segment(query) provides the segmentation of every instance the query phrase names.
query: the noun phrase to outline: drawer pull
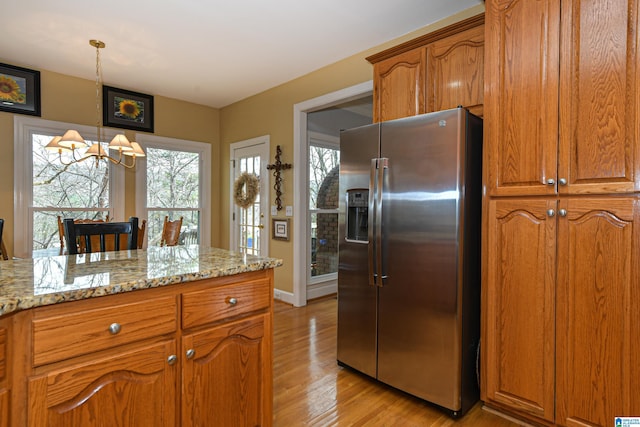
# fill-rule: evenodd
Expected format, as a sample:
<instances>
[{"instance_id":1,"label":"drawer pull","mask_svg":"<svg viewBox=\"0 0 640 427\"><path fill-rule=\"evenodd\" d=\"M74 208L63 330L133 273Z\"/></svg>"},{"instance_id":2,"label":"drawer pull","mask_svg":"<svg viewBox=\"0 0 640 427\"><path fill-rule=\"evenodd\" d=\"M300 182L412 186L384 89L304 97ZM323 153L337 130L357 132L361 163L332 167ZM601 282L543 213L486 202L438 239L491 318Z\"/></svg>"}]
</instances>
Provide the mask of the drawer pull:
<instances>
[{"instance_id":1,"label":"drawer pull","mask_svg":"<svg viewBox=\"0 0 640 427\"><path fill-rule=\"evenodd\" d=\"M187 359L189 359L193 358L195 354L195 350L193 349L189 349L186 351L186 355Z\"/></svg>"},{"instance_id":2,"label":"drawer pull","mask_svg":"<svg viewBox=\"0 0 640 427\"><path fill-rule=\"evenodd\" d=\"M233 297L227 299L228 304L232 306L235 306L238 302L237 298Z\"/></svg>"},{"instance_id":3,"label":"drawer pull","mask_svg":"<svg viewBox=\"0 0 640 427\"><path fill-rule=\"evenodd\" d=\"M112 323L109 327L109 331L112 335L116 335L117 334L121 331L121 325L118 323Z\"/></svg>"},{"instance_id":4,"label":"drawer pull","mask_svg":"<svg viewBox=\"0 0 640 427\"><path fill-rule=\"evenodd\" d=\"M170 365L174 365L177 361L177 356L175 355L170 355L167 359L167 363Z\"/></svg>"}]
</instances>

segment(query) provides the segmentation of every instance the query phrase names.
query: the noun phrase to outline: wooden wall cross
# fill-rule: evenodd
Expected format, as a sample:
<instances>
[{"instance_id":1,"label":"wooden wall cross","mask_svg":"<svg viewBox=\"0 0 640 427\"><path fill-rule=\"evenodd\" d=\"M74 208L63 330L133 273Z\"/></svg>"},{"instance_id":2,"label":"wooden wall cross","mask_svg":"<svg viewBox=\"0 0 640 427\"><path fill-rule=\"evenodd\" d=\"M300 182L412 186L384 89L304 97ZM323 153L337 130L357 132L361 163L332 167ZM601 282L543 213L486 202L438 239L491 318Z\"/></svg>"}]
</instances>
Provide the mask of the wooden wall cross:
<instances>
[{"instance_id":1,"label":"wooden wall cross","mask_svg":"<svg viewBox=\"0 0 640 427\"><path fill-rule=\"evenodd\" d=\"M281 189L282 183L281 171L292 168L292 164L286 163L282 163L280 158L282 153L280 146L281 145L277 145L275 159L275 163L266 166L268 170L273 170L273 173L275 180L274 188L276 192L276 200L275 198L276 207L278 211L282 210L282 204L281 197L282 193Z\"/></svg>"}]
</instances>

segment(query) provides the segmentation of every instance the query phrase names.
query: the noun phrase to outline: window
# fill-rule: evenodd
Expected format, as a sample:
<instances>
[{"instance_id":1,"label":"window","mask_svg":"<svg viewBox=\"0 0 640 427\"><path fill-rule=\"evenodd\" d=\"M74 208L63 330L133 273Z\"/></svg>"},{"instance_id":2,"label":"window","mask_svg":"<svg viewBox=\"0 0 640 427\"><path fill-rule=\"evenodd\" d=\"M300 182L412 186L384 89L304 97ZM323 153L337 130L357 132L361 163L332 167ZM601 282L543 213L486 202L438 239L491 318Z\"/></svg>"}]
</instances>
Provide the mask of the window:
<instances>
[{"instance_id":1,"label":"window","mask_svg":"<svg viewBox=\"0 0 640 427\"><path fill-rule=\"evenodd\" d=\"M93 159L65 166L60 162L58 154L47 152L44 147L54 135L58 135L70 128L76 129L85 137L96 139L97 128L17 116L14 119L14 173L15 199L14 210L15 230L14 252L17 257L29 257L34 251L47 251L54 254L60 247L57 217L104 219L108 216L120 219L123 215L123 171L107 162L101 162L97 167ZM104 129L103 135L107 142L119 132ZM62 160L67 163L71 158L71 153L63 153Z\"/></svg>"},{"instance_id":2,"label":"window","mask_svg":"<svg viewBox=\"0 0 640 427\"><path fill-rule=\"evenodd\" d=\"M210 214L209 210L211 148L209 144L204 143L143 135L137 135L137 141L143 145L147 156L141 160L137 170L137 210L147 221L147 232L145 236L148 245L159 245L165 216L172 220L183 218L182 227L178 244L210 244Z\"/></svg>"},{"instance_id":3,"label":"window","mask_svg":"<svg viewBox=\"0 0 640 427\"><path fill-rule=\"evenodd\" d=\"M311 264L310 277L324 280L334 278L338 268L338 207L339 173L339 141L335 138L310 132L309 145L309 195L308 206L309 222L311 229L311 251L310 256Z\"/></svg>"}]
</instances>

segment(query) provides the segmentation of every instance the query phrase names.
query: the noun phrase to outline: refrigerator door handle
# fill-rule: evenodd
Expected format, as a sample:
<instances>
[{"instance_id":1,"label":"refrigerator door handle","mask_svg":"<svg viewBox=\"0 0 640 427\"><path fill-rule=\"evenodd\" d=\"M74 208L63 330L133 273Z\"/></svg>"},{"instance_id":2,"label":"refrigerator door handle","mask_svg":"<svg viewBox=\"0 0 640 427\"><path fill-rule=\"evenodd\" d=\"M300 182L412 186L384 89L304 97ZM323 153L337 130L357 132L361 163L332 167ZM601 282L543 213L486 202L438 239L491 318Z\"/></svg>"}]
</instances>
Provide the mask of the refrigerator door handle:
<instances>
[{"instance_id":1,"label":"refrigerator door handle","mask_svg":"<svg viewBox=\"0 0 640 427\"><path fill-rule=\"evenodd\" d=\"M384 181L385 174L388 167L388 158L379 158L377 162L377 176L376 193L375 220L376 264L377 286L382 287L386 278L386 275L383 266L382 228L382 213Z\"/></svg>"},{"instance_id":2,"label":"refrigerator door handle","mask_svg":"<svg viewBox=\"0 0 640 427\"><path fill-rule=\"evenodd\" d=\"M368 213L368 279L370 287L376 285L375 247L375 240L374 225L376 221L375 214L375 192L377 169L377 159L375 158L371 160L369 184Z\"/></svg>"}]
</instances>

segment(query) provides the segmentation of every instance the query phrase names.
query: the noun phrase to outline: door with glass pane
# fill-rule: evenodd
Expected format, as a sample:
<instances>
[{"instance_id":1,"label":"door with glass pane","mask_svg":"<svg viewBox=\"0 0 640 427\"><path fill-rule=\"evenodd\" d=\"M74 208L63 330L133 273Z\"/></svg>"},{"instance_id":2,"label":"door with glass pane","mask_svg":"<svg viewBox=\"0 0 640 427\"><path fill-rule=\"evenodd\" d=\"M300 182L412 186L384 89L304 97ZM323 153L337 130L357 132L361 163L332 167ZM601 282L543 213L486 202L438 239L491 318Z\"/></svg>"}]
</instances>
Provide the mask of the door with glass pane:
<instances>
[{"instance_id":1,"label":"door with glass pane","mask_svg":"<svg viewBox=\"0 0 640 427\"><path fill-rule=\"evenodd\" d=\"M231 230L231 249L240 252L253 255L268 256L269 225L268 218L268 199L269 179L266 168L269 154L269 137L260 137L232 144L231 149L233 172L233 180L231 184L232 203ZM244 173L253 174L259 179L259 192L253 203L246 207L242 207L235 203L234 194L237 180ZM238 189L242 194L246 194L246 186Z\"/></svg>"}]
</instances>

